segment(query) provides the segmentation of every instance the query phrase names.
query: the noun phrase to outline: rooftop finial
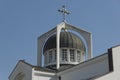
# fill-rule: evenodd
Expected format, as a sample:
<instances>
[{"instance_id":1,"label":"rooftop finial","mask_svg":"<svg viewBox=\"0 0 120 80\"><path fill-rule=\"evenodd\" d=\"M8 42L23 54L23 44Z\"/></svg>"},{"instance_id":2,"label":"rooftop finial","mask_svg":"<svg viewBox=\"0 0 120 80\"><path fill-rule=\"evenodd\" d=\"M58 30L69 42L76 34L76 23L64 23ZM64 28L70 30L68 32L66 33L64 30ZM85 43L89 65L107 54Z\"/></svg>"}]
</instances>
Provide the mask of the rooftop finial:
<instances>
[{"instance_id":1,"label":"rooftop finial","mask_svg":"<svg viewBox=\"0 0 120 80\"><path fill-rule=\"evenodd\" d=\"M65 5L63 5L61 9L57 10L62 13L63 17L63 22L65 22L66 15L69 15L70 13L71 12L67 11Z\"/></svg>"}]
</instances>

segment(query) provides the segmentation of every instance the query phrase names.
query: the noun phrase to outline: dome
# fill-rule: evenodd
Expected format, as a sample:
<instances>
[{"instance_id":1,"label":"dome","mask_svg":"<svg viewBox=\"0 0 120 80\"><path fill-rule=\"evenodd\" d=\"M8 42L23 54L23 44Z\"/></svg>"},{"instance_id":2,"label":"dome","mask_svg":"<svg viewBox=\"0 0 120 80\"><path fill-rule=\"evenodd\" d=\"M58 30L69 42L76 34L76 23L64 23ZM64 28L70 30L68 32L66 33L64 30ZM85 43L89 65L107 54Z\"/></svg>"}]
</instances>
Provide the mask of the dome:
<instances>
[{"instance_id":1,"label":"dome","mask_svg":"<svg viewBox=\"0 0 120 80\"><path fill-rule=\"evenodd\" d=\"M79 49L85 52L86 48L85 50L85 46L82 40L75 34L71 32L66 31L62 31L60 34L60 48L70 48ZM56 34L52 35L51 37L49 37L44 46L43 52L47 51L48 50L56 48Z\"/></svg>"}]
</instances>

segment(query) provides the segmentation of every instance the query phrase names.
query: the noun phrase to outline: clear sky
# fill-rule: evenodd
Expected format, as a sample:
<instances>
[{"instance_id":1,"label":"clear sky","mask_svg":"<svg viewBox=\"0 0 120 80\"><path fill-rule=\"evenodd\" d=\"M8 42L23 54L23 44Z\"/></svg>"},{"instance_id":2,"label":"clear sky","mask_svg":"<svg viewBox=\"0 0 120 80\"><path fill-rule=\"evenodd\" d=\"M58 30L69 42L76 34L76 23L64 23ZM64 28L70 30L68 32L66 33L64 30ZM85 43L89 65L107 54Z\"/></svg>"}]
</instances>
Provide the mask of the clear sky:
<instances>
[{"instance_id":1,"label":"clear sky","mask_svg":"<svg viewBox=\"0 0 120 80\"><path fill-rule=\"evenodd\" d=\"M65 4L67 7L67 11L68 9L71 13L67 18L67 22L80 28L87 30L91 32L93 36L93 52L94 56L96 56L104 53L107 52L107 49L116 45L120 44L120 0L0 0L0 55L1 53L0 60L0 80L8 80L8 77L10 73L13 69L18 61L23 59L30 63L34 65L36 65L37 55L37 37L41 35L54 27L62 21L62 16L57 10L62 7L61 6Z\"/></svg>"}]
</instances>

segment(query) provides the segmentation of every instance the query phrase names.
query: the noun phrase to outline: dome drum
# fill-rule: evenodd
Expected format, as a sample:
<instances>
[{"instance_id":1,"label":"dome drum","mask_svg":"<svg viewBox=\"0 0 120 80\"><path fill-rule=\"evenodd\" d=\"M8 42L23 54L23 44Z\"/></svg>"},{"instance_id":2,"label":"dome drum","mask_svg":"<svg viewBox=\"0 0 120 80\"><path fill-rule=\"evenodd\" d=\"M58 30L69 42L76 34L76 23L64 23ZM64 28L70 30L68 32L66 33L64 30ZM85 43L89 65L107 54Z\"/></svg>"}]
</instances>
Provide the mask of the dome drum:
<instances>
[{"instance_id":1,"label":"dome drum","mask_svg":"<svg viewBox=\"0 0 120 80\"><path fill-rule=\"evenodd\" d=\"M61 48L60 51L60 64L68 65L72 64L70 65L75 65L80 63L80 62L84 61L84 57L83 57L85 54L85 52L81 51L78 49L73 49L65 48ZM45 61L44 62L46 67L47 67L51 66L56 65L56 49L53 49L46 51L44 55Z\"/></svg>"}]
</instances>

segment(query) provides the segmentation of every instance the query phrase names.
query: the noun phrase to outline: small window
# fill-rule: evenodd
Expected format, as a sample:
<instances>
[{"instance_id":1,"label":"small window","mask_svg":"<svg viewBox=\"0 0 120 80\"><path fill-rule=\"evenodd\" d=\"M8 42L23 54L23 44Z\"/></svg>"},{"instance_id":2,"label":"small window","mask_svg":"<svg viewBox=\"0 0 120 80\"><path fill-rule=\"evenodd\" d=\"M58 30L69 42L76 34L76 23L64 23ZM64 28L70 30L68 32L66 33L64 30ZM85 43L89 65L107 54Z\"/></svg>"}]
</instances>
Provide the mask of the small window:
<instances>
[{"instance_id":1,"label":"small window","mask_svg":"<svg viewBox=\"0 0 120 80\"><path fill-rule=\"evenodd\" d=\"M77 51L77 61L80 62L81 56L81 51Z\"/></svg>"},{"instance_id":2,"label":"small window","mask_svg":"<svg viewBox=\"0 0 120 80\"><path fill-rule=\"evenodd\" d=\"M45 59L45 64L47 64L48 60L47 53L45 53L45 57L44 61Z\"/></svg>"},{"instance_id":3,"label":"small window","mask_svg":"<svg viewBox=\"0 0 120 80\"><path fill-rule=\"evenodd\" d=\"M70 61L73 62L75 61L75 57L74 50L70 50Z\"/></svg>"},{"instance_id":4,"label":"small window","mask_svg":"<svg viewBox=\"0 0 120 80\"><path fill-rule=\"evenodd\" d=\"M53 62L52 61L52 51L49 51L49 63Z\"/></svg>"},{"instance_id":5,"label":"small window","mask_svg":"<svg viewBox=\"0 0 120 80\"><path fill-rule=\"evenodd\" d=\"M16 77L15 76L15 80L24 80L22 79L26 76L22 73L18 73Z\"/></svg>"},{"instance_id":6,"label":"small window","mask_svg":"<svg viewBox=\"0 0 120 80\"><path fill-rule=\"evenodd\" d=\"M67 61L67 49L62 49L62 61Z\"/></svg>"},{"instance_id":7,"label":"small window","mask_svg":"<svg viewBox=\"0 0 120 80\"><path fill-rule=\"evenodd\" d=\"M58 79L61 80L61 76L59 76Z\"/></svg>"},{"instance_id":8,"label":"small window","mask_svg":"<svg viewBox=\"0 0 120 80\"><path fill-rule=\"evenodd\" d=\"M53 52L55 53L54 57L54 61L56 61L57 53L56 55L56 50Z\"/></svg>"}]
</instances>

